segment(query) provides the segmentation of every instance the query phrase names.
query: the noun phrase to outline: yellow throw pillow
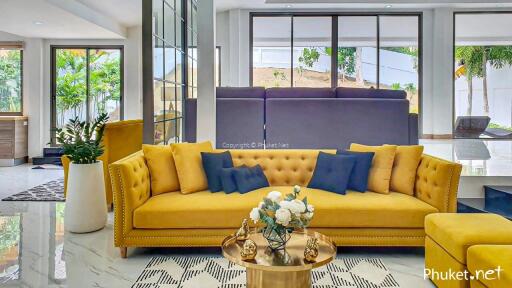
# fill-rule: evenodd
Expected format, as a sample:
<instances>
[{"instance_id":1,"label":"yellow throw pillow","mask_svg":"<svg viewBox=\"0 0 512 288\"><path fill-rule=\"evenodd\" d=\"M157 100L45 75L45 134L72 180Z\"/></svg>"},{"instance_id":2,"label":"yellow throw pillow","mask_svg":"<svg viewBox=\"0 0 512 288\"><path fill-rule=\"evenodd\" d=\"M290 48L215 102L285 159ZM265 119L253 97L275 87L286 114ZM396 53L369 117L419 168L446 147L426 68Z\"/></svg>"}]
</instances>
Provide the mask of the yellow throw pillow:
<instances>
[{"instance_id":1,"label":"yellow throw pillow","mask_svg":"<svg viewBox=\"0 0 512 288\"><path fill-rule=\"evenodd\" d=\"M395 155L397 147L396 145L373 146L369 146L353 143L352 143L350 147L350 151L363 152L373 152L375 153L373 158L372 165L370 169L368 180L368 189L374 192L386 194L390 192L390 182Z\"/></svg>"},{"instance_id":2,"label":"yellow throw pillow","mask_svg":"<svg viewBox=\"0 0 512 288\"><path fill-rule=\"evenodd\" d=\"M142 145L143 152L150 172L152 196L168 192L180 191L180 186L173 156L172 151L170 146L152 145Z\"/></svg>"},{"instance_id":3,"label":"yellow throw pillow","mask_svg":"<svg viewBox=\"0 0 512 288\"><path fill-rule=\"evenodd\" d=\"M414 195L414 187L416 172L420 162L424 147L420 145L412 145L410 146L398 146L396 152L392 172L390 186L390 190L410 195Z\"/></svg>"},{"instance_id":4,"label":"yellow throw pillow","mask_svg":"<svg viewBox=\"0 0 512 288\"><path fill-rule=\"evenodd\" d=\"M201 152L210 152L214 151L210 142L202 142L200 143L181 143L171 144L172 151L176 167L180 185L181 193L186 194L206 190L208 189L208 185L206 175L204 171L202 163Z\"/></svg>"}]
</instances>

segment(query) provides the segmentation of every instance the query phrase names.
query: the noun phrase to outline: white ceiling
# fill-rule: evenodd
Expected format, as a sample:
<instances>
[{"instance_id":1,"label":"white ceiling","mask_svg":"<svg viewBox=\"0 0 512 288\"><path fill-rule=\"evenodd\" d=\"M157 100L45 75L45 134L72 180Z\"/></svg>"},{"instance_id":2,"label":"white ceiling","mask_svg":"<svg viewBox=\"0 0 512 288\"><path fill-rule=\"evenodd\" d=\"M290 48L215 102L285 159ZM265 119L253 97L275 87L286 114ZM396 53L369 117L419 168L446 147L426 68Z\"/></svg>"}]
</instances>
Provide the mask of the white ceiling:
<instances>
[{"instance_id":1,"label":"white ceiling","mask_svg":"<svg viewBox=\"0 0 512 288\"><path fill-rule=\"evenodd\" d=\"M0 0L0 31L26 37L60 39L125 39L127 27L141 24L140 8L138 7L142 0ZM35 22L41 22L41 25L36 25Z\"/></svg>"}]
</instances>

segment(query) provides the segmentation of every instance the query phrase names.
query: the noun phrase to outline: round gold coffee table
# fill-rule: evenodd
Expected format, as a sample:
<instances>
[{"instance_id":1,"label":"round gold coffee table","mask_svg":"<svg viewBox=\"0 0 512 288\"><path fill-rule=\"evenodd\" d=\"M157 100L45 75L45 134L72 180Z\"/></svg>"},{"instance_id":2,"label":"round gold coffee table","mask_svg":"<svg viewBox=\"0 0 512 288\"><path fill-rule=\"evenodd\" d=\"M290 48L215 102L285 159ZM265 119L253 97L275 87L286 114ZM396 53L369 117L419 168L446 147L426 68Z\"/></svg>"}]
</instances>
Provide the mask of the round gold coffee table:
<instances>
[{"instance_id":1,"label":"round gold coffee table","mask_svg":"<svg viewBox=\"0 0 512 288\"><path fill-rule=\"evenodd\" d=\"M249 239L253 240L257 246L257 254L255 259L245 261L241 259L240 252L243 245L243 241L236 241L235 236L230 236L224 239L222 246L222 250L223 256L233 263L246 267L247 281L247 288L253 288L272 287L277 288L292 287L296 288L311 287L311 270L329 263L336 257L336 245L326 236L317 232L311 231L304 232L293 232L285 250L273 252L268 248L268 243L261 233L254 233L250 234ZM317 237L319 246L319 253L315 262L307 262L304 258L304 249L309 237Z\"/></svg>"}]
</instances>

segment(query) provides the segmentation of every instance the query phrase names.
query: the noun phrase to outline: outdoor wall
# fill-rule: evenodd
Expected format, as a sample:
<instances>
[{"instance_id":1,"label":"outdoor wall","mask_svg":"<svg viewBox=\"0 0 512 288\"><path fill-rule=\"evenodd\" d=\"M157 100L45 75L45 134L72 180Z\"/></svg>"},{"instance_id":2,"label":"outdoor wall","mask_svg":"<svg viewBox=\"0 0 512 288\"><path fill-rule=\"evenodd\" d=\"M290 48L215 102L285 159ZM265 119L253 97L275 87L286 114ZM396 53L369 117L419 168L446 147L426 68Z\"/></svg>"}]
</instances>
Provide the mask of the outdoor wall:
<instances>
[{"instance_id":1,"label":"outdoor wall","mask_svg":"<svg viewBox=\"0 0 512 288\"><path fill-rule=\"evenodd\" d=\"M141 27L133 27L128 29L128 38L121 40L99 40L53 39L27 38L0 31L0 41L25 41L23 71L23 114L29 117L29 157L42 156L42 149L50 142L51 112L51 63L50 59L51 45L124 45L124 119L142 119L142 94L141 73L142 69L141 58Z\"/></svg>"}]
</instances>

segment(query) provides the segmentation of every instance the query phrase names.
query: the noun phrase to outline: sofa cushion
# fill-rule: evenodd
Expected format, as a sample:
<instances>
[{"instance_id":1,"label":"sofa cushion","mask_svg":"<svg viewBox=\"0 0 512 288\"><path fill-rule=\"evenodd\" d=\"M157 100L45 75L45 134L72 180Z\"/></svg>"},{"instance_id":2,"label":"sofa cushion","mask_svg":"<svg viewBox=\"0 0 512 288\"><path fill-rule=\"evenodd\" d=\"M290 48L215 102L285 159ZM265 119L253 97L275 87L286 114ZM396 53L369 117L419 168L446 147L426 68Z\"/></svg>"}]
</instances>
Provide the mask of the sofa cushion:
<instances>
[{"instance_id":1,"label":"sofa cushion","mask_svg":"<svg viewBox=\"0 0 512 288\"><path fill-rule=\"evenodd\" d=\"M416 174L416 171L419 165L424 148L419 145L413 145L407 146L397 146L391 177L390 184L390 189L397 192L404 193L410 195L414 195L414 186Z\"/></svg>"},{"instance_id":2,"label":"sofa cushion","mask_svg":"<svg viewBox=\"0 0 512 288\"><path fill-rule=\"evenodd\" d=\"M238 228L243 218L249 219L249 212L271 191L276 190L285 194L292 193L293 186L271 186L243 194L237 193L226 194L203 191L186 195L179 193L166 193L152 197L134 211L134 228L151 229L184 228ZM388 194L382 194L371 192L362 193L350 191L343 197L333 193L321 190L306 188L302 188L300 198L307 197L309 203L315 206L315 215L310 227L315 228L423 228L425 216L431 213L437 213L437 209L418 199L405 194L392 192Z\"/></svg>"},{"instance_id":3,"label":"sofa cushion","mask_svg":"<svg viewBox=\"0 0 512 288\"><path fill-rule=\"evenodd\" d=\"M202 165L201 152L211 152L213 149L210 142L204 142L200 143L181 143L171 144L177 172L180 184L181 193L186 194L208 189L208 182Z\"/></svg>"},{"instance_id":4,"label":"sofa cushion","mask_svg":"<svg viewBox=\"0 0 512 288\"><path fill-rule=\"evenodd\" d=\"M150 172L151 186L151 191L152 195L157 195L162 193L178 191L180 190L180 186L171 147L162 145L151 145L143 144L142 148L147 165Z\"/></svg>"},{"instance_id":5,"label":"sofa cushion","mask_svg":"<svg viewBox=\"0 0 512 288\"><path fill-rule=\"evenodd\" d=\"M307 186L310 188L322 189L331 192L344 195L346 191L351 174L356 160L356 156L336 155L320 152L319 153L315 169L311 180Z\"/></svg>"},{"instance_id":6,"label":"sofa cushion","mask_svg":"<svg viewBox=\"0 0 512 288\"><path fill-rule=\"evenodd\" d=\"M373 152L359 152L339 150L338 149L337 154L342 155L353 155L356 159L355 164L349 179L348 188L349 189L361 192L365 192L368 187L368 178L373 158L375 153Z\"/></svg>"},{"instance_id":7,"label":"sofa cushion","mask_svg":"<svg viewBox=\"0 0 512 288\"><path fill-rule=\"evenodd\" d=\"M232 168L233 166L231 155L228 150L224 152L216 153L205 152L201 152L202 161L204 170L207 178L208 185L208 189L212 192L217 192L223 190L221 179L221 168Z\"/></svg>"},{"instance_id":8,"label":"sofa cushion","mask_svg":"<svg viewBox=\"0 0 512 288\"><path fill-rule=\"evenodd\" d=\"M476 245L469 247L467 254L467 267L470 273L474 276L479 276L478 280L485 284L485 287L512 287L512 245ZM483 277L486 271L490 271L494 270L493 274L489 274L488 277ZM500 267L500 274L498 275L496 270L499 265Z\"/></svg>"},{"instance_id":9,"label":"sofa cushion","mask_svg":"<svg viewBox=\"0 0 512 288\"><path fill-rule=\"evenodd\" d=\"M358 144L352 143L350 147L350 151L363 152L375 152L370 170L368 182L368 190L380 193L389 193L391 175L397 146L393 145L373 146L369 146Z\"/></svg>"},{"instance_id":10,"label":"sofa cushion","mask_svg":"<svg viewBox=\"0 0 512 288\"><path fill-rule=\"evenodd\" d=\"M457 214L453 213L440 213L433 215L429 215L425 220L425 234L439 245L462 264L466 264L466 256L468 247L479 244L512 244L512 222L496 214L480 213Z\"/></svg>"},{"instance_id":11,"label":"sofa cushion","mask_svg":"<svg viewBox=\"0 0 512 288\"><path fill-rule=\"evenodd\" d=\"M240 193L245 193L261 188L270 186L269 185L268 181L260 165L256 165L252 167L239 167L233 170L232 172L236 183L237 189Z\"/></svg>"},{"instance_id":12,"label":"sofa cushion","mask_svg":"<svg viewBox=\"0 0 512 288\"><path fill-rule=\"evenodd\" d=\"M223 190L226 193L231 193L237 191L237 187L235 178L234 177L233 172L235 169L239 169L239 167L234 167L232 168L222 168L220 172L220 177Z\"/></svg>"}]
</instances>

